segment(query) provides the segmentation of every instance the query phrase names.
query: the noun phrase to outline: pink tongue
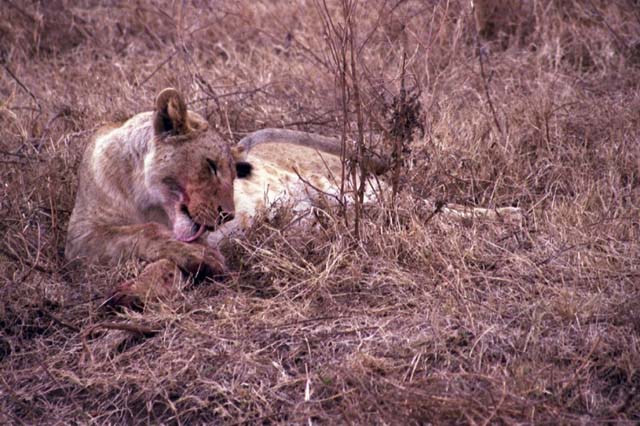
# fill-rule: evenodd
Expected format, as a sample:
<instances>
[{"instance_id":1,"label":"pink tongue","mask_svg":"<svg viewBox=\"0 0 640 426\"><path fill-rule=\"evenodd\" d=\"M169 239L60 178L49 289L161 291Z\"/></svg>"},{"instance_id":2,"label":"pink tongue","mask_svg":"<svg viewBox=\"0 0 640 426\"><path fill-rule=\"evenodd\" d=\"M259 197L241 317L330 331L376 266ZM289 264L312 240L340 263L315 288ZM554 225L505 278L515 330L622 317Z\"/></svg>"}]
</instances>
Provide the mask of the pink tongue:
<instances>
[{"instance_id":1,"label":"pink tongue","mask_svg":"<svg viewBox=\"0 0 640 426\"><path fill-rule=\"evenodd\" d=\"M184 238L183 241L187 242L191 242L196 240L197 239L202 235L205 230L205 226L202 224L198 224L199 227L195 234L192 235L192 236Z\"/></svg>"}]
</instances>

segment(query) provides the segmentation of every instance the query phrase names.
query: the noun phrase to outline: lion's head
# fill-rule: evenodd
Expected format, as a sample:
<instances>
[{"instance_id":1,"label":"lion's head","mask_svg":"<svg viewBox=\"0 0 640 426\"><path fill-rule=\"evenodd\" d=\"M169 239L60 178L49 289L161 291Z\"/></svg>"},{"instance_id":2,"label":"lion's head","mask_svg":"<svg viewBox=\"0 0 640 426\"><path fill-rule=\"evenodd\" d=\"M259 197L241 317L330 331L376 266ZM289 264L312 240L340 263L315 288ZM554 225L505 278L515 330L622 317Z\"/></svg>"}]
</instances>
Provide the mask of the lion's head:
<instances>
[{"instance_id":1,"label":"lion's head","mask_svg":"<svg viewBox=\"0 0 640 426\"><path fill-rule=\"evenodd\" d=\"M241 161L243 152L238 148L229 148L216 133L210 130L207 122L198 114L188 110L180 93L170 87L158 93L153 119L154 137L152 150L145 159L144 167L145 183L148 190L158 198L172 225L174 238L187 242L196 240L206 230L212 230L224 222L233 218L235 212L234 201L234 181L236 177L243 178L251 174L251 164Z\"/></svg>"}]
</instances>

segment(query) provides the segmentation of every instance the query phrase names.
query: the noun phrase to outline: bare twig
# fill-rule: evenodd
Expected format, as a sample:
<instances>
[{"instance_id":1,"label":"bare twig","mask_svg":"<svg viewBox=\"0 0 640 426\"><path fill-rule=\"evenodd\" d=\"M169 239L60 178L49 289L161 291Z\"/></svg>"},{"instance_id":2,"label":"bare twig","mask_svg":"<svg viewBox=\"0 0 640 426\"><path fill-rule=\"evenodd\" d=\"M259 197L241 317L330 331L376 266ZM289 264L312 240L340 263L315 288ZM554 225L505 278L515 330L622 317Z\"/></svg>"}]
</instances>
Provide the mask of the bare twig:
<instances>
[{"instance_id":1,"label":"bare twig","mask_svg":"<svg viewBox=\"0 0 640 426\"><path fill-rule=\"evenodd\" d=\"M48 310L43 308L42 311L45 315L52 319L52 320L58 324L67 328L75 332L80 332L79 328L63 320Z\"/></svg>"},{"instance_id":2,"label":"bare twig","mask_svg":"<svg viewBox=\"0 0 640 426\"><path fill-rule=\"evenodd\" d=\"M624 38L619 35L617 31L612 28L608 21L599 9L595 5L592 0L588 0L589 4L590 4L592 9L598 16L609 31L613 35L616 40L622 47L626 52L631 50L628 44L624 39Z\"/></svg>"},{"instance_id":3,"label":"bare twig","mask_svg":"<svg viewBox=\"0 0 640 426\"><path fill-rule=\"evenodd\" d=\"M357 136L356 147L357 145L357 154L356 158L359 169L359 176L356 177L356 171L354 167L353 172L353 182L354 188L357 188L356 199L354 204L355 210L354 228L356 239L360 239L360 231L361 212L364 201L364 191L368 173L365 166L364 155L364 126L362 110L362 104L359 83L359 75L356 64L356 50L354 44L354 40L356 36L357 24L355 15L357 8L357 0L343 0L343 12L345 15L345 30L347 35L349 54L350 52L350 71L354 105L356 110Z\"/></svg>"},{"instance_id":4,"label":"bare twig","mask_svg":"<svg viewBox=\"0 0 640 426\"><path fill-rule=\"evenodd\" d=\"M34 23L38 22L31 14L27 12L22 8L17 5L11 0L4 0L5 2L15 9L21 14L29 20Z\"/></svg>"},{"instance_id":5,"label":"bare twig","mask_svg":"<svg viewBox=\"0 0 640 426\"><path fill-rule=\"evenodd\" d=\"M478 56L480 67L480 71L483 83L486 99L489 107L491 111L494 122L499 132L502 134L503 132L502 128L499 122L497 114L490 94L489 81L485 73L483 57L484 55L482 48L478 44Z\"/></svg>"},{"instance_id":6,"label":"bare twig","mask_svg":"<svg viewBox=\"0 0 640 426\"><path fill-rule=\"evenodd\" d=\"M141 87L149 80L167 63L179 52L176 48L172 53L168 55L166 59L161 62L154 70L154 71L145 78L142 82L138 83L135 84L136 87Z\"/></svg>"},{"instance_id":7,"label":"bare twig","mask_svg":"<svg viewBox=\"0 0 640 426\"><path fill-rule=\"evenodd\" d=\"M337 73L338 86L340 91L340 100L342 112L341 141L341 165L340 188L339 197L344 201L345 193L345 184L348 174L347 137L349 122L348 91L347 84L347 70L345 32L339 30L334 23L326 1L327 0L323 0L321 4L316 0L316 7L319 11L322 20L324 33L334 66ZM343 202L343 217L346 225L348 226L348 217L346 213L346 203Z\"/></svg>"},{"instance_id":8,"label":"bare twig","mask_svg":"<svg viewBox=\"0 0 640 426\"><path fill-rule=\"evenodd\" d=\"M34 101L38 107L38 111L41 112L42 110L41 104L31 90L17 77L9 67L8 65L3 63L3 67L6 71L17 83Z\"/></svg>"},{"instance_id":9,"label":"bare twig","mask_svg":"<svg viewBox=\"0 0 640 426\"><path fill-rule=\"evenodd\" d=\"M33 409L32 405L27 403L24 399L20 397L10 385L6 382L4 374L0 375L0 379L8 393L16 404L17 404L28 413L30 414ZM26 425L23 420L13 415L10 415L11 418L21 425Z\"/></svg>"},{"instance_id":10,"label":"bare twig","mask_svg":"<svg viewBox=\"0 0 640 426\"><path fill-rule=\"evenodd\" d=\"M500 125L497 114L490 93L489 83L489 79L486 74L485 70L484 59L483 61L484 53L483 49L481 45L481 38L477 27L475 28L476 48L480 67L480 71L486 98L489 107L492 114L493 120L496 127L501 134L503 134L502 126ZM475 5L472 8L472 14L474 13Z\"/></svg>"},{"instance_id":11,"label":"bare twig","mask_svg":"<svg viewBox=\"0 0 640 426\"><path fill-rule=\"evenodd\" d=\"M83 336L86 338L96 330L101 328L106 329L118 330L125 331L135 334L141 335L145 337L152 337L159 333L162 329L156 329L139 324L127 323L104 322L93 325L83 332Z\"/></svg>"},{"instance_id":12,"label":"bare twig","mask_svg":"<svg viewBox=\"0 0 640 426\"><path fill-rule=\"evenodd\" d=\"M327 197L335 199L338 204L342 206L344 199L334 194L329 193L319 188L303 177L299 172L297 168L294 168L294 171L297 176L305 185L310 187L311 188L315 191Z\"/></svg>"},{"instance_id":13,"label":"bare twig","mask_svg":"<svg viewBox=\"0 0 640 426\"><path fill-rule=\"evenodd\" d=\"M12 253L1 247L0 248L0 253L14 261L23 263L31 269L41 272L49 274L53 274L55 270L41 266L36 263L32 263L29 261Z\"/></svg>"}]
</instances>

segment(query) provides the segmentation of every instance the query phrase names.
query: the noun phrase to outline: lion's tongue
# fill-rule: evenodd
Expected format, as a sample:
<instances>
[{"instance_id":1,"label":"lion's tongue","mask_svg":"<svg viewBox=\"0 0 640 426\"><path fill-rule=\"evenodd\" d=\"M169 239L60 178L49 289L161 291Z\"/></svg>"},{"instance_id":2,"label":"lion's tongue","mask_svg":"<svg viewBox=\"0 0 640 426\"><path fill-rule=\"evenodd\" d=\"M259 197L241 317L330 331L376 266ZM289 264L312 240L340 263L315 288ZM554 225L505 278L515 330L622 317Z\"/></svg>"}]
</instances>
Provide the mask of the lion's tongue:
<instances>
[{"instance_id":1,"label":"lion's tongue","mask_svg":"<svg viewBox=\"0 0 640 426\"><path fill-rule=\"evenodd\" d=\"M190 220L185 218L180 218L183 220L178 220L174 225L174 236L177 240L185 242L191 242L199 238L203 234L205 230L205 226L201 224L198 224Z\"/></svg>"},{"instance_id":2,"label":"lion's tongue","mask_svg":"<svg viewBox=\"0 0 640 426\"><path fill-rule=\"evenodd\" d=\"M192 226L192 231L194 231L194 233L192 236L188 237L182 241L188 242L191 242L197 239L202 235L205 230L205 226L201 224L196 224L195 222L193 228Z\"/></svg>"}]
</instances>

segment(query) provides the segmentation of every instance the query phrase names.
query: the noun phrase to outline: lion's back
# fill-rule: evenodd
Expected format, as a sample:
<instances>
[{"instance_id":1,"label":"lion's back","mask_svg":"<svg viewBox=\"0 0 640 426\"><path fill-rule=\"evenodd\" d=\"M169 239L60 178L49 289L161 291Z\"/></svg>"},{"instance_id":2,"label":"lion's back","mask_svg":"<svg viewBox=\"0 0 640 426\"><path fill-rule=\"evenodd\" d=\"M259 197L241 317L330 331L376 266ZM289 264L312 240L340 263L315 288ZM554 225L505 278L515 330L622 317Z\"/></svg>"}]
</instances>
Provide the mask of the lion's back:
<instances>
[{"instance_id":1,"label":"lion's back","mask_svg":"<svg viewBox=\"0 0 640 426\"><path fill-rule=\"evenodd\" d=\"M342 163L339 157L315 149L297 145L278 143L265 143L253 148L246 159L253 165L252 176L248 179L236 182L235 197L236 209L240 217L244 215L252 217L260 210L279 204L287 204L297 211L307 210L321 197L334 201L340 194L343 171ZM345 175L345 191L349 193L351 180ZM368 186L365 196L367 199L375 197ZM346 168L343 173L349 173Z\"/></svg>"},{"instance_id":2,"label":"lion's back","mask_svg":"<svg viewBox=\"0 0 640 426\"><path fill-rule=\"evenodd\" d=\"M91 241L94 237L95 226L101 215L115 214L123 216L127 214L135 216L120 194L137 191L135 187L141 183L131 177L136 174L134 163L128 160L138 152L143 151L150 129L148 122L150 113L140 113L123 122L108 123L97 129L85 147L78 171L78 185L74 207L70 218L65 249L65 257L70 258L91 254Z\"/></svg>"}]
</instances>

